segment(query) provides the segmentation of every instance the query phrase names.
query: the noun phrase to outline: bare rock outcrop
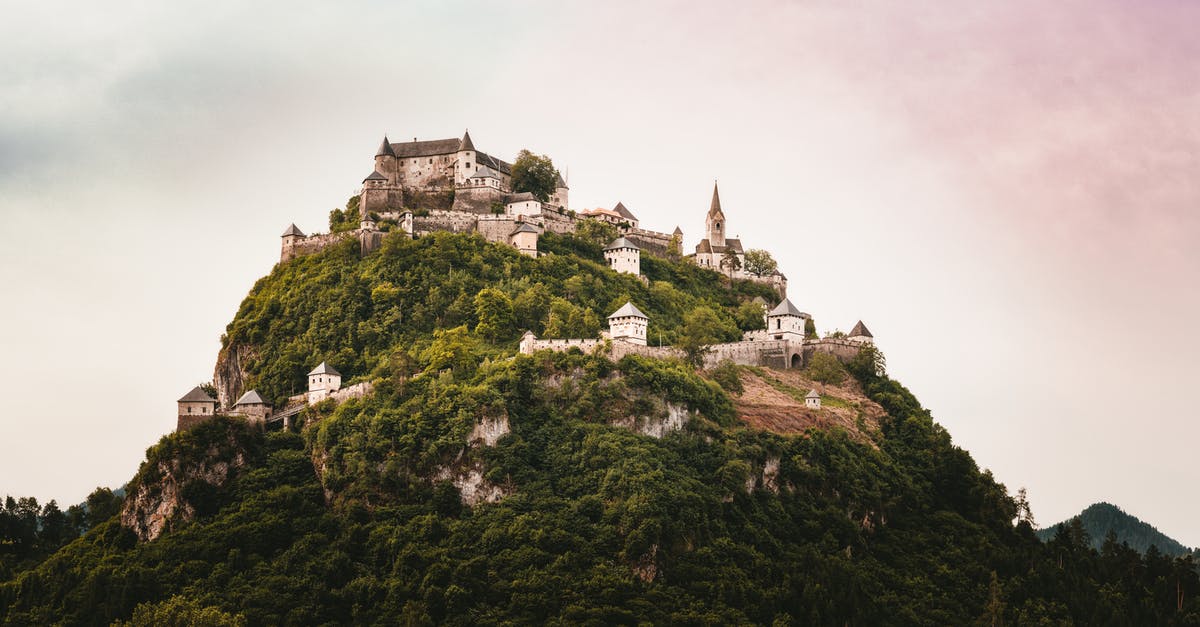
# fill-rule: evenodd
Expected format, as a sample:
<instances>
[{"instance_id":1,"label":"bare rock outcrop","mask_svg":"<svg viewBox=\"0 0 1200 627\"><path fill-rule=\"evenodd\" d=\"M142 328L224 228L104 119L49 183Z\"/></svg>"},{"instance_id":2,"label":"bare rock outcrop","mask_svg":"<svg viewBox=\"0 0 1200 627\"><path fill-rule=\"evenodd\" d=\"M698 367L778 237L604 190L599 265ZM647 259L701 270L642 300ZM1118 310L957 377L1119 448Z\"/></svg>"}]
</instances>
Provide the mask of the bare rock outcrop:
<instances>
[{"instance_id":1,"label":"bare rock outcrop","mask_svg":"<svg viewBox=\"0 0 1200 627\"><path fill-rule=\"evenodd\" d=\"M219 407L228 407L246 391L248 374L245 367L248 361L258 359L259 355L256 348L248 345L234 345L221 349L214 369L213 384L217 391Z\"/></svg>"}]
</instances>

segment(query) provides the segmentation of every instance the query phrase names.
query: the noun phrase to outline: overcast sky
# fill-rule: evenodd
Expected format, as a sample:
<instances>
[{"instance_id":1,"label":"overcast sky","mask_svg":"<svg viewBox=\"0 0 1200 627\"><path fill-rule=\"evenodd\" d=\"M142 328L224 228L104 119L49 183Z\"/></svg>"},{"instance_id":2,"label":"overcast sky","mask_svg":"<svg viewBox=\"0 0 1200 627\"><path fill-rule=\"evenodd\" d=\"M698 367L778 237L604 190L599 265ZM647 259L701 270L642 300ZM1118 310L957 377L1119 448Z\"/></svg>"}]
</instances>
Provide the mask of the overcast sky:
<instances>
[{"instance_id":1,"label":"overcast sky","mask_svg":"<svg viewBox=\"0 0 1200 627\"><path fill-rule=\"evenodd\" d=\"M1100 499L1113 502L1188 545L1200 545L1196 410L1200 251L1200 63L1200 4L1184 0L671 2L128 2L0 2L0 349L0 379L8 384L0 414L0 492L77 503L96 485L119 486L132 477L148 446L175 426L175 399L211 376L221 334L248 290L278 260L279 234L293 220L306 232L325 230L328 212L356 192L384 131L395 141L457 137L468 127L478 148L510 160L521 147L550 155L569 176L572 209L626 204L649 229L683 228L687 248L698 240L715 178L732 235L773 252L790 281L789 296L827 332L865 320L887 357L890 373L911 388L956 440L1011 490L1027 486L1038 522L1053 523Z\"/></svg>"}]
</instances>

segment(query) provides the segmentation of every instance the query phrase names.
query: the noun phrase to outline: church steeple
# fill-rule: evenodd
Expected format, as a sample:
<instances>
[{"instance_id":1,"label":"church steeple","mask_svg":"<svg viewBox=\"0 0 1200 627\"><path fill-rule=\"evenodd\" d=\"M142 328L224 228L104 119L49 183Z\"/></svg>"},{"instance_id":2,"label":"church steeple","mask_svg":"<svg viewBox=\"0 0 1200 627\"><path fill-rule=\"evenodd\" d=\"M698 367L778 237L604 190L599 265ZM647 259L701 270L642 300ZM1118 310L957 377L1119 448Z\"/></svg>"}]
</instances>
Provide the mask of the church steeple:
<instances>
[{"instance_id":1,"label":"church steeple","mask_svg":"<svg viewBox=\"0 0 1200 627\"><path fill-rule=\"evenodd\" d=\"M717 183L714 181L713 195L709 210L706 217L706 230L707 236L710 246L715 247L723 247L726 245L725 238L725 217L721 208Z\"/></svg>"}]
</instances>

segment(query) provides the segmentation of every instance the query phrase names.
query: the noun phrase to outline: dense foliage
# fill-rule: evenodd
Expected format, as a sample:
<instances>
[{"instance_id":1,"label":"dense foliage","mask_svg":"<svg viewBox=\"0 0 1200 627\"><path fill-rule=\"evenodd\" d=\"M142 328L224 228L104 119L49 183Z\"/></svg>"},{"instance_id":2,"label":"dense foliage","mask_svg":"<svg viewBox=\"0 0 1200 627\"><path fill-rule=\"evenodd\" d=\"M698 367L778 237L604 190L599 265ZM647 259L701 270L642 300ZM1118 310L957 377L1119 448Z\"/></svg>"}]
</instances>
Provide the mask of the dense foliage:
<instances>
[{"instance_id":1,"label":"dense foliage","mask_svg":"<svg viewBox=\"0 0 1200 627\"><path fill-rule=\"evenodd\" d=\"M511 167L511 189L517 193L526 192L530 193L540 201L546 202L556 190L560 175L548 156L535 154L523 148L518 154Z\"/></svg>"},{"instance_id":2,"label":"dense foliage","mask_svg":"<svg viewBox=\"0 0 1200 627\"><path fill-rule=\"evenodd\" d=\"M1086 508L1077 516L1063 523L1036 531L1038 536L1045 542L1054 538L1061 526L1070 526L1073 520L1078 519L1083 529L1091 539L1092 548L1101 550L1111 533L1117 543L1127 543L1132 548L1144 554L1154 545L1157 550L1169 556L1176 557L1192 554L1192 550L1164 534L1153 526L1125 512L1118 507L1108 503L1096 503Z\"/></svg>"},{"instance_id":3,"label":"dense foliage","mask_svg":"<svg viewBox=\"0 0 1200 627\"><path fill-rule=\"evenodd\" d=\"M377 393L337 405L328 400L301 414L302 433L273 432L247 442L239 419L216 419L187 434L173 434L151 449L138 481L151 481L160 464L189 467L239 441L246 464L226 486L205 492L195 520L144 544L114 518L99 524L43 561L0 580L0 623L105 625L119 619L137 624L195 619L220 624L853 624L1194 624L1200 621L1199 583L1191 560L1146 556L1114 543L1097 553L1080 530L1067 527L1049 544L1040 543L1002 486L979 468L905 388L887 376L877 350L863 351L846 369L888 413L872 440L861 441L835 429L790 438L739 426L727 387L737 387L725 365L708 380L682 362L562 353L512 354L518 329L572 331L631 299L652 316L652 331L674 338L687 332L687 314L703 306L705 325L727 325L735 333L737 306L762 292L696 267L645 257L649 286L605 269L592 242L546 237L555 254L534 260L465 235L437 235L414 241L388 240L382 252L362 260L347 246L281 265L253 288L224 339L255 348L254 382L272 395L286 394L314 361L327 358L350 376L372 377ZM687 426L657 439L639 433L627 420L659 420L684 409ZM480 420L508 424L509 432L489 446L470 440ZM468 498L463 477L503 498L489 503Z\"/></svg>"}]
</instances>

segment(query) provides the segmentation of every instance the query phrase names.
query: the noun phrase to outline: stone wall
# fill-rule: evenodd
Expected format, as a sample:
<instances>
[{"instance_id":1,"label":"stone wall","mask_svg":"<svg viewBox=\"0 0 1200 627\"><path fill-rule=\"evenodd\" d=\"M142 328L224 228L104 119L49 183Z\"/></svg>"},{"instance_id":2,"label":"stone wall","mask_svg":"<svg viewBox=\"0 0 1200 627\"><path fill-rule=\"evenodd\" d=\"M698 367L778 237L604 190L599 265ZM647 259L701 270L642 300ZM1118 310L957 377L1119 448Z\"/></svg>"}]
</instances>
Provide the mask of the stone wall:
<instances>
[{"instance_id":1,"label":"stone wall","mask_svg":"<svg viewBox=\"0 0 1200 627\"><path fill-rule=\"evenodd\" d=\"M283 237L280 262L284 262L300 256L313 254L322 250L326 247L341 241L348 237L357 236L355 231L311 235L303 238L297 237Z\"/></svg>"},{"instance_id":2,"label":"stone wall","mask_svg":"<svg viewBox=\"0 0 1200 627\"><path fill-rule=\"evenodd\" d=\"M658 256L667 256L671 235L638 228L630 228L624 234L625 237L637 244L644 250L652 253Z\"/></svg>"},{"instance_id":3,"label":"stone wall","mask_svg":"<svg viewBox=\"0 0 1200 627\"><path fill-rule=\"evenodd\" d=\"M459 233L464 232L476 232L479 215L457 211L432 211L425 215L414 215L413 220L414 233L418 235L439 231L446 231Z\"/></svg>"},{"instance_id":4,"label":"stone wall","mask_svg":"<svg viewBox=\"0 0 1200 627\"><path fill-rule=\"evenodd\" d=\"M863 343L843 338L824 338L817 340L806 340L804 347L804 363L808 364L813 354L820 352L832 354L843 363L847 363L858 355Z\"/></svg>"},{"instance_id":5,"label":"stone wall","mask_svg":"<svg viewBox=\"0 0 1200 627\"><path fill-rule=\"evenodd\" d=\"M542 350L550 350L563 352L576 348L585 353L591 353L602 344L603 340L597 339L533 339L522 341L520 351L524 354L529 354Z\"/></svg>"},{"instance_id":6,"label":"stone wall","mask_svg":"<svg viewBox=\"0 0 1200 627\"><path fill-rule=\"evenodd\" d=\"M499 203L503 210L503 201L505 194L499 189L488 186L472 186L457 189L455 194L453 204L450 208L451 210L479 215L494 215L494 204Z\"/></svg>"},{"instance_id":7,"label":"stone wall","mask_svg":"<svg viewBox=\"0 0 1200 627\"><path fill-rule=\"evenodd\" d=\"M727 359L739 365L765 366L780 369L804 365L802 344L785 340L755 340L720 344L712 346L710 352L705 358L705 367L710 368ZM799 358L793 363L793 357Z\"/></svg>"},{"instance_id":8,"label":"stone wall","mask_svg":"<svg viewBox=\"0 0 1200 627\"><path fill-rule=\"evenodd\" d=\"M479 232L487 241L505 244L510 244L510 236L516 228L518 223L517 219L513 216L501 215L489 215L487 216L477 216L477 222L476 227Z\"/></svg>"},{"instance_id":9,"label":"stone wall","mask_svg":"<svg viewBox=\"0 0 1200 627\"><path fill-rule=\"evenodd\" d=\"M328 398L334 399L337 403L341 403L352 398L361 398L366 396L373 392L373 384L369 382L361 382L329 393Z\"/></svg>"}]
</instances>

